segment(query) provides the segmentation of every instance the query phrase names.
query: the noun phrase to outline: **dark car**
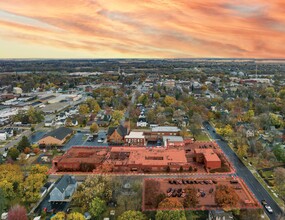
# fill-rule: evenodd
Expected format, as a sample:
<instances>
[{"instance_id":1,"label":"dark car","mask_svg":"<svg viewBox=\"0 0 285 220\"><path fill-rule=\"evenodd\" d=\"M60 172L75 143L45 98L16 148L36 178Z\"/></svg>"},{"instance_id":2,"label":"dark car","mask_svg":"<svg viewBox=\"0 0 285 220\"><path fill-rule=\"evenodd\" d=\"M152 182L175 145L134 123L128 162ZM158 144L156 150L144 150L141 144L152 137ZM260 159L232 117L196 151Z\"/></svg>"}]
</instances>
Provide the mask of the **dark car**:
<instances>
[{"instance_id":1,"label":"dark car","mask_svg":"<svg viewBox=\"0 0 285 220\"><path fill-rule=\"evenodd\" d=\"M267 203L265 200L261 200L261 204L264 206L268 204Z\"/></svg>"}]
</instances>

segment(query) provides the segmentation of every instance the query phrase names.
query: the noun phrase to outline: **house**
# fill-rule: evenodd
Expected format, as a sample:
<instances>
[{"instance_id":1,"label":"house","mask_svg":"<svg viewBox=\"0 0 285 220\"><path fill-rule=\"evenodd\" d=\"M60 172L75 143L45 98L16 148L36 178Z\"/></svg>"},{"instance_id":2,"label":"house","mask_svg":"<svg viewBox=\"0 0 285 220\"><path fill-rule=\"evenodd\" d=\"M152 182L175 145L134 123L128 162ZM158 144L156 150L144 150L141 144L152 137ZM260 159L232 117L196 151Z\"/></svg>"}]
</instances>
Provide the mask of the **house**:
<instances>
[{"instance_id":1,"label":"house","mask_svg":"<svg viewBox=\"0 0 285 220\"><path fill-rule=\"evenodd\" d=\"M2 130L0 130L0 141L4 141L7 140L8 136L6 131Z\"/></svg>"},{"instance_id":2,"label":"house","mask_svg":"<svg viewBox=\"0 0 285 220\"><path fill-rule=\"evenodd\" d=\"M65 141L73 134L73 130L69 128L64 127L60 127L44 135L38 142L39 145L53 145L62 146Z\"/></svg>"},{"instance_id":3,"label":"house","mask_svg":"<svg viewBox=\"0 0 285 220\"><path fill-rule=\"evenodd\" d=\"M119 127L109 127L107 133L107 141L114 144L122 144L124 143L124 139L125 137L128 133L128 129L125 127L121 125L117 126Z\"/></svg>"},{"instance_id":4,"label":"house","mask_svg":"<svg viewBox=\"0 0 285 220\"><path fill-rule=\"evenodd\" d=\"M234 218L232 213L230 212L226 212L222 210L211 210L209 211L208 220L233 220Z\"/></svg>"},{"instance_id":5,"label":"house","mask_svg":"<svg viewBox=\"0 0 285 220\"><path fill-rule=\"evenodd\" d=\"M163 145L166 147L183 147L185 146L184 139L180 136L163 136Z\"/></svg>"},{"instance_id":6,"label":"house","mask_svg":"<svg viewBox=\"0 0 285 220\"><path fill-rule=\"evenodd\" d=\"M194 149L195 156L196 160L196 162L200 163L204 163L206 168L210 169L214 169L222 167L221 166L221 161L217 154L211 149Z\"/></svg>"},{"instance_id":7,"label":"house","mask_svg":"<svg viewBox=\"0 0 285 220\"><path fill-rule=\"evenodd\" d=\"M112 119L112 116L108 114L102 114L104 115L100 115L97 119L96 122L98 126L102 127L106 127L109 126L110 123Z\"/></svg>"},{"instance_id":8,"label":"house","mask_svg":"<svg viewBox=\"0 0 285 220\"><path fill-rule=\"evenodd\" d=\"M74 176L66 175L64 175L56 182L53 189L50 193L49 203L50 202L70 202L72 197L77 187L77 182Z\"/></svg>"},{"instance_id":9,"label":"house","mask_svg":"<svg viewBox=\"0 0 285 220\"><path fill-rule=\"evenodd\" d=\"M54 122L54 120L52 119L47 119L46 121L45 119L44 125L45 127L49 127L53 126Z\"/></svg>"},{"instance_id":10,"label":"house","mask_svg":"<svg viewBox=\"0 0 285 220\"><path fill-rule=\"evenodd\" d=\"M13 89L13 93L16 94L22 94L23 90L22 89L18 87L14 87Z\"/></svg>"},{"instance_id":11,"label":"house","mask_svg":"<svg viewBox=\"0 0 285 220\"><path fill-rule=\"evenodd\" d=\"M125 136L125 143L130 144L128 145L133 145L146 146L146 142L147 143L143 132L136 132L132 131L131 133L130 131L130 134Z\"/></svg>"}]
</instances>

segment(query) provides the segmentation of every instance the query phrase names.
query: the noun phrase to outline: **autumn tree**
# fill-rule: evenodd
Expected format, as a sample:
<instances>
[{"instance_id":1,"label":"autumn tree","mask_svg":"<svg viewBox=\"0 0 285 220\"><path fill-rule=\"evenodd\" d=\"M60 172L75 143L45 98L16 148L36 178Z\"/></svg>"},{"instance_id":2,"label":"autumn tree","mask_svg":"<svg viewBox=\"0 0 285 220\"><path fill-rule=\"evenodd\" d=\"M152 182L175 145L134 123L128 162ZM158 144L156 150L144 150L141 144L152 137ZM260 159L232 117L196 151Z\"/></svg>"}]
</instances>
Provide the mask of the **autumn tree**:
<instances>
[{"instance_id":1,"label":"autumn tree","mask_svg":"<svg viewBox=\"0 0 285 220\"><path fill-rule=\"evenodd\" d=\"M248 145L247 144L243 144L239 146L238 145L237 154L239 157L243 157L247 155L248 147Z\"/></svg>"},{"instance_id":2,"label":"autumn tree","mask_svg":"<svg viewBox=\"0 0 285 220\"><path fill-rule=\"evenodd\" d=\"M97 123L92 123L92 125L90 127L90 132L93 133L97 133L99 130L99 125L98 127Z\"/></svg>"},{"instance_id":3,"label":"autumn tree","mask_svg":"<svg viewBox=\"0 0 285 220\"><path fill-rule=\"evenodd\" d=\"M160 97L160 94L158 92L154 92L153 97L156 101L158 101Z\"/></svg>"},{"instance_id":4,"label":"autumn tree","mask_svg":"<svg viewBox=\"0 0 285 220\"><path fill-rule=\"evenodd\" d=\"M176 101L176 99L174 97L170 96L167 95L164 99L164 102L166 106L168 106L173 105Z\"/></svg>"},{"instance_id":5,"label":"autumn tree","mask_svg":"<svg viewBox=\"0 0 285 220\"><path fill-rule=\"evenodd\" d=\"M21 188L23 181L23 174L22 174L20 166L16 165L8 164L4 164L0 165L0 187L3 191L3 193L6 199L8 200L12 200L17 197L20 197L21 199L22 193L22 186Z\"/></svg>"},{"instance_id":6,"label":"autumn tree","mask_svg":"<svg viewBox=\"0 0 285 220\"><path fill-rule=\"evenodd\" d=\"M87 115L90 111L89 106L86 104L81 104L79 107L79 113L82 115Z\"/></svg>"},{"instance_id":7,"label":"autumn tree","mask_svg":"<svg viewBox=\"0 0 285 220\"><path fill-rule=\"evenodd\" d=\"M85 220L85 219L84 215L78 212L74 212L67 215L67 220Z\"/></svg>"},{"instance_id":8,"label":"autumn tree","mask_svg":"<svg viewBox=\"0 0 285 220\"><path fill-rule=\"evenodd\" d=\"M89 205L89 211L92 216L96 219L99 219L100 215L106 210L106 205L105 201L99 198L100 197L94 197L96 198L92 199L91 203Z\"/></svg>"},{"instance_id":9,"label":"autumn tree","mask_svg":"<svg viewBox=\"0 0 285 220\"><path fill-rule=\"evenodd\" d=\"M96 114L101 110L99 105L97 101L93 98L88 98L86 101L87 104L90 110L91 111L95 113Z\"/></svg>"},{"instance_id":10,"label":"autumn tree","mask_svg":"<svg viewBox=\"0 0 285 220\"><path fill-rule=\"evenodd\" d=\"M185 189L186 195L186 196L183 201L183 204L185 208L194 208L199 204L199 200L197 196L197 192L195 188L187 188Z\"/></svg>"},{"instance_id":11,"label":"autumn tree","mask_svg":"<svg viewBox=\"0 0 285 220\"><path fill-rule=\"evenodd\" d=\"M8 220L28 220L26 208L25 210L25 207L18 205L14 205L16 206L11 207L8 212Z\"/></svg>"},{"instance_id":12,"label":"autumn tree","mask_svg":"<svg viewBox=\"0 0 285 220\"><path fill-rule=\"evenodd\" d=\"M111 181L110 177L101 176L97 176L95 177L88 177L83 183L79 185L74 195L73 196L73 203L76 205L81 207L81 208L84 212L88 210L88 204L90 204L93 198L98 197L103 200L108 201L112 198L112 188Z\"/></svg>"},{"instance_id":13,"label":"autumn tree","mask_svg":"<svg viewBox=\"0 0 285 220\"><path fill-rule=\"evenodd\" d=\"M112 125L119 125L121 120L122 120L122 119L124 115L123 111L116 110L112 112Z\"/></svg>"},{"instance_id":14,"label":"autumn tree","mask_svg":"<svg viewBox=\"0 0 285 220\"><path fill-rule=\"evenodd\" d=\"M218 206L222 207L225 211L232 209L237 206L237 205L239 201L239 197L235 191L231 186L223 185L219 185L216 187L215 196L215 202L216 202Z\"/></svg>"},{"instance_id":15,"label":"autumn tree","mask_svg":"<svg viewBox=\"0 0 285 220\"><path fill-rule=\"evenodd\" d=\"M51 216L51 220L65 220L66 214L63 212L57 212L56 215L55 214L52 218Z\"/></svg>"},{"instance_id":16,"label":"autumn tree","mask_svg":"<svg viewBox=\"0 0 285 220\"><path fill-rule=\"evenodd\" d=\"M165 211L159 210L156 212L155 219L158 220L186 220L186 218L184 210L179 210Z\"/></svg>"},{"instance_id":17,"label":"autumn tree","mask_svg":"<svg viewBox=\"0 0 285 220\"><path fill-rule=\"evenodd\" d=\"M37 173L35 174L31 174L26 178L24 183L23 185L24 191L23 195L23 199L25 202L32 203L37 202L40 197L40 190L44 183L46 179L46 174Z\"/></svg>"},{"instance_id":18,"label":"autumn tree","mask_svg":"<svg viewBox=\"0 0 285 220\"><path fill-rule=\"evenodd\" d=\"M161 202L163 198L160 195L163 193L160 188L160 184L158 181L154 180L147 180L145 183L145 202L146 206L153 208L157 208L159 203Z\"/></svg>"},{"instance_id":19,"label":"autumn tree","mask_svg":"<svg viewBox=\"0 0 285 220\"><path fill-rule=\"evenodd\" d=\"M171 198L166 198L159 203L158 208L159 209L165 209L169 210L174 209L182 209L183 207L183 206L178 199L174 197L169 197Z\"/></svg>"},{"instance_id":20,"label":"autumn tree","mask_svg":"<svg viewBox=\"0 0 285 220\"><path fill-rule=\"evenodd\" d=\"M118 220L145 220L147 219L145 215L141 212L140 211L128 210L130 211L126 211L118 217Z\"/></svg>"}]
</instances>

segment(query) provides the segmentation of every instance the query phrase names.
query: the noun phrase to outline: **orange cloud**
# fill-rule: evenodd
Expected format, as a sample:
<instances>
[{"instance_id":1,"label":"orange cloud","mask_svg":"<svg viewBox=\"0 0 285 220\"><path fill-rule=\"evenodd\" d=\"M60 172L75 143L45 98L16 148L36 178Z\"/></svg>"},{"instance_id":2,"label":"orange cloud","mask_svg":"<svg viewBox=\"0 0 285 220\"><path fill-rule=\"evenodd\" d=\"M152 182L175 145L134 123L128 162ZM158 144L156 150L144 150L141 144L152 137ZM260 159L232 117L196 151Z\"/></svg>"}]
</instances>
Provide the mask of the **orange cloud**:
<instances>
[{"instance_id":1,"label":"orange cloud","mask_svg":"<svg viewBox=\"0 0 285 220\"><path fill-rule=\"evenodd\" d=\"M253 57L284 58L285 47L284 43L285 35L285 3L281 0L267 1L263 0L219 1L207 0L203 1L197 0L190 1L186 0L149 0L145 1L135 0L60 0L39 1L35 0L11 0L0 2L0 41L4 41L31 45L40 47L44 45L47 47L68 50L72 53L75 48L79 58L88 52L92 58L101 57L190 57ZM58 54L51 54L47 52L46 57L58 57ZM5 52L1 51L0 57L5 57ZM17 51L15 47L15 57L17 57Z\"/></svg>"}]
</instances>

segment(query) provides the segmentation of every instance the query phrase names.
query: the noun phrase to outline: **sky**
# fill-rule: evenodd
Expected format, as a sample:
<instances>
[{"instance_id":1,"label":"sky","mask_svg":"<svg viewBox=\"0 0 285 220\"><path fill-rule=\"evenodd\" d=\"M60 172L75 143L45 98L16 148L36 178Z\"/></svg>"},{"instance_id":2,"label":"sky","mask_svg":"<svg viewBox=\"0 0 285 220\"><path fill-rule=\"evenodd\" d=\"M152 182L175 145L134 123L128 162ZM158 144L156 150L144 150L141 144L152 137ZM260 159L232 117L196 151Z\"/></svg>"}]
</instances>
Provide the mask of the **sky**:
<instances>
[{"instance_id":1,"label":"sky","mask_svg":"<svg viewBox=\"0 0 285 220\"><path fill-rule=\"evenodd\" d=\"M285 0L165 0L6 0L2 0L0 4L0 58L195 58L199 57L226 58L285 58Z\"/></svg>"}]
</instances>

